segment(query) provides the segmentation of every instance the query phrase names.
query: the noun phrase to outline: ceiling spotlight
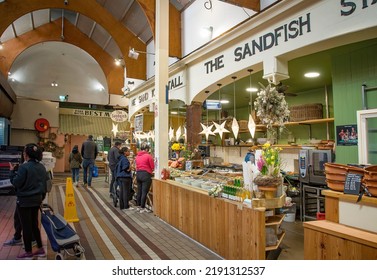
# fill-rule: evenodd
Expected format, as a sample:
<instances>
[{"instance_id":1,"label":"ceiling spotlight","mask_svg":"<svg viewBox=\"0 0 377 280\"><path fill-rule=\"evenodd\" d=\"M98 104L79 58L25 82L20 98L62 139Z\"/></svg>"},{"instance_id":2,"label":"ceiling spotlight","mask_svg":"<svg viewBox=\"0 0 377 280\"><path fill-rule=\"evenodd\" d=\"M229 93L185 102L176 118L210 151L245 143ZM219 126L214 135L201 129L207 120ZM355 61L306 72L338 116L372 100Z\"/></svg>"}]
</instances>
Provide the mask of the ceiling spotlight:
<instances>
[{"instance_id":1,"label":"ceiling spotlight","mask_svg":"<svg viewBox=\"0 0 377 280\"><path fill-rule=\"evenodd\" d=\"M314 78L319 76L321 75L317 72L307 72L309 73L305 73L304 76L308 78Z\"/></svg>"},{"instance_id":2,"label":"ceiling spotlight","mask_svg":"<svg viewBox=\"0 0 377 280\"><path fill-rule=\"evenodd\" d=\"M124 66L125 64L125 63L123 58L116 58L114 61L117 66Z\"/></svg>"},{"instance_id":3,"label":"ceiling spotlight","mask_svg":"<svg viewBox=\"0 0 377 280\"><path fill-rule=\"evenodd\" d=\"M51 84L52 87L58 87L58 82L57 84L54 80Z\"/></svg>"},{"instance_id":4,"label":"ceiling spotlight","mask_svg":"<svg viewBox=\"0 0 377 280\"><path fill-rule=\"evenodd\" d=\"M250 87L252 88L247 88L246 91L251 92L258 92L258 89L256 88Z\"/></svg>"},{"instance_id":5,"label":"ceiling spotlight","mask_svg":"<svg viewBox=\"0 0 377 280\"><path fill-rule=\"evenodd\" d=\"M139 53L132 48L132 49L129 50L128 56L133 59L137 60L139 56Z\"/></svg>"},{"instance_id":6,"label":"ceiling spotlight","mask_svg":"<svg viewBox=\"0 0 377 280\"><path fill-rule=\"evenodd\" d=\"M128 56L133 59L137 60L139 56L140 52L141 53L147 54L154 55L156 54L152 53L141 51L135 50L134 48L130 48L129 51Z\"/></svg>"}]
</instances>

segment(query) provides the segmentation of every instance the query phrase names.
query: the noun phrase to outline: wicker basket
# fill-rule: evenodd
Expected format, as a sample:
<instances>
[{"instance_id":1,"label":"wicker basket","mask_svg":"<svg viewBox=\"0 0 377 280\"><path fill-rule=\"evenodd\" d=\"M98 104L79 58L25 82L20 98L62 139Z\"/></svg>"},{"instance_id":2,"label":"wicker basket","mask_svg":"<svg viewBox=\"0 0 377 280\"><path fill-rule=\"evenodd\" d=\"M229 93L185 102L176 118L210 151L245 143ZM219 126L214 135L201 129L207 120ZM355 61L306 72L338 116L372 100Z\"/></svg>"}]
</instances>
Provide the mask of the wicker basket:
<instances>
[{"instance_id":1,"label":"wicker basket","mask_svg":"<svg viewBox=\"0 0 377 280\"><path fill-rule=\"evenodd\" d=\"M306 120L319 119L323 118L323 105L319 103L314 103L316 104L307 104L295 106L292 106L289 108L290 112L290 121L293 122L302 121Z\"/></svg>"}]
</instances>

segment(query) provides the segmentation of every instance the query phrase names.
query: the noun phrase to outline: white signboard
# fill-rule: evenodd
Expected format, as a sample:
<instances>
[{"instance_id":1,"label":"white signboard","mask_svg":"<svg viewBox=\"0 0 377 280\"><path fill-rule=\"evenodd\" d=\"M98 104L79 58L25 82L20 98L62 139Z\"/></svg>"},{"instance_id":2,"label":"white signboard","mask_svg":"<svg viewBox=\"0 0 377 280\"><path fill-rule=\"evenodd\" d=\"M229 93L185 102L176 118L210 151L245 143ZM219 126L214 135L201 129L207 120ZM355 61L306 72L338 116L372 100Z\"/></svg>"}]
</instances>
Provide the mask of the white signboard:
<instances>
[{"instance_id":1,"label":"white signboard","mask_svg":"<svg viewBox=\"0 0 377 280\"><path fill-rule=\"evenodd\" d=\"M113 111L110 115L110 118L115 122L120 122L118 123L126 121L128 119L128 115L127 112L126 112L122 110L117 110Z\"/></svg>"}]
</instances>

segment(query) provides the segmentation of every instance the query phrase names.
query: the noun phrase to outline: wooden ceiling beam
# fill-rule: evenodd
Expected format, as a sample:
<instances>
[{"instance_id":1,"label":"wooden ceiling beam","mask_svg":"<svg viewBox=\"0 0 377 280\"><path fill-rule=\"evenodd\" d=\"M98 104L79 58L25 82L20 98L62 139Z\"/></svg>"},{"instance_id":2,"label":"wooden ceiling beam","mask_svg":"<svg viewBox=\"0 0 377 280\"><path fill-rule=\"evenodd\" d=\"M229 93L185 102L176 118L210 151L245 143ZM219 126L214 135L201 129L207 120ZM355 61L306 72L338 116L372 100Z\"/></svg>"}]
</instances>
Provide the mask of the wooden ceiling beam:
<instances>
[{"instance_id":1,"label":"wooden ceiling beam","mask_svg":"<svg viewBox=\"0 0 377 280\"><path fill-rule=\"evenodd\" d=\"M259 12L260 10L260 0L220 0L227 3L245 8L251 9L252 10L256 12Z\"/></svg>"},{"instance_id":2,"label":"wooden ceiling beam","mask_svg":"<svg viewBox=\"0 0 377 280\"><path fill-rule=\"evenodd\" d=\"M182 58L181 35L181 16L180 12L176 9L174 5L169 4L169 56L173 57ZM137 0L137 1L143 10L146 16L152 31L154 39L156 38L156 29L155 31L156 23L155 15L156 13L155 0Z\"/></svg>"}]
</instances>

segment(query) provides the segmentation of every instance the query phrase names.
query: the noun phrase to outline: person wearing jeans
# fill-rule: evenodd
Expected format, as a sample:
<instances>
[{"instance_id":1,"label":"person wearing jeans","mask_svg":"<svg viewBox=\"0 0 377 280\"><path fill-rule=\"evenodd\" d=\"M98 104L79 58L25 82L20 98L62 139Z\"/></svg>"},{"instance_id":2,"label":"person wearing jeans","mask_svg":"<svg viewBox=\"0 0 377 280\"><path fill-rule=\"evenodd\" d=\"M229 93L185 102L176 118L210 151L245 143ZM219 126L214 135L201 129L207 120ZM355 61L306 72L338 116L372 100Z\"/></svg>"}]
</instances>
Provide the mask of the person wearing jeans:
<instances>
[{"instance_id":1,"label":"person wearing jeans","mask_svg":"<svg viewBox=\"0 0 377 280\"><path fill-rule=\"evenodd\" d=\"M95 160L98 154L98 149L97 145L93 140L93 136L89 135L87 140L82 144L81 150L81 154L83 158L83 164L82 162L83 170L83 178L84 186L92 187L91 186L92 180L92 176L93 168L95 164Z\"/></svg>"},{"instance_id":2,"label":"person wearing jeans","mask_svg":"<svg viewBox=\"0 0 377 280\"><path fill-rule=\"evenodd\" d=\"M133 210L134 208L129 206L129 201L131 193L132 183L131 165L130 162L127 157L130 155L130 151L129 151L128 147L122 147L120 151L119 161L117 165L116 166L116 176L120 186L120 192L119 196L120 208L122 210L128 211L129 210Z\"/></svg>"},{"instance_id":3,"label":"person wearing jeans","mask_svg":"<svg viewBox=\"0 0 377 280\"><path fill-rule=\"evenodd\" d=\"M140 213L147 212L151 212L145 207L148 193L150 189L152 182L152 176L154 169L154 162L153 158L149 153L150 146L146 142L142 142L140 150L137 154L135 159L136 165L136 176L138 189L137 198L137 204L139 208L138 210Z\"/></svg>"},{"instance_id":4,"label":"person wearing jeans","mask_svg":"<svg viewBox=\"0 0 377 280\"><path fill-rule=\"evenodd\" d=\"M79 174L82 161L82 157L79 151L78 150L78 145L75 145L72 150L72 151L69 156L69 162L72 174L72 183L77 187L78 187L79 179Z\"/></svg>"}]
</instances>

